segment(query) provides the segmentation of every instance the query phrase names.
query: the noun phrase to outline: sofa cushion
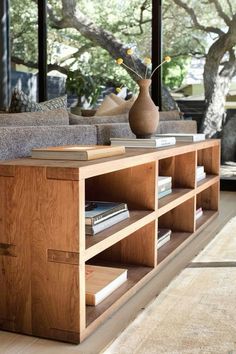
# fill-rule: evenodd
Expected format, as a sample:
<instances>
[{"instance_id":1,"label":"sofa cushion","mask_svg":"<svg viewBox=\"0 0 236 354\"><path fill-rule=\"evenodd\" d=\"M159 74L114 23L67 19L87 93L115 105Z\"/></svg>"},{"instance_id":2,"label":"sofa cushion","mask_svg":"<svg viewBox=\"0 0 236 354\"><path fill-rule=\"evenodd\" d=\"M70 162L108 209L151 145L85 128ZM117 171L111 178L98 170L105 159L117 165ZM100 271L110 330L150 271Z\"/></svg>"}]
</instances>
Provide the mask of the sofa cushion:
<instances>
[{"instance_id":1,"label":"sofa cushion","mask_svg":"<svg viewBox=\"0 0 236 354\"><path fill-rule=\"evenodd\" d=\"M93 145L97 143L96 127L91 125L85 126L72 126L67 125L63 126L53 126L21 127L0 127L0 160L11 159L30 156L32 148L47 146L55 146L77 144L84 145L89 144Z\"/></svg>"},{"instance_id":2,"label":"sofa cushion","mask_svg":"<svg viewBox=\"0 0 236 354\"><path fill-rule=\"evenodd\" d=\"M97 138L98 144L110 144L110 138L113 137L131 138L136 136L132 132L128 123L109 123L105 124L96 124L97 134ZM171 133L197 133L197 128L196 121L188 121L181 120L179 121L161 121L157 129L156 133L160 134Z\"/></svg>"},{"instance_id":3,"label":"sofa cushion","mask_svg":"<svg viewBox=\"0 0 236 354\"><path fill-rule=\"evenodd\" d=\"M159 125L160 131L161 134L174 133L197 133L197 126L196 121L186 120L179 120L174 121L161 121Z\"/></svg>"},{"instance_id":4,"label":"sofa cushion","mask_svg":"<svg viewBox=\"0 0 236 354\"><path fill-rule=\"evenodd\" d=\"M182 113L177 110L173 110L171 111L163 111L159 112L160 117L160 121L173 121L182 119Z\"/></svg>"},{"instance_id":5,"label":"sofa cushion","mask_svg":"<svg viewBox=\"0 0 236 354\"><path fill-rule=\"evenodd\" d=\"M46 101L39 103L33 101L22 91L17 88L16 87L13 91L10 105L9 110L10 113L31 112L42 111L47 111L52 109L63 108L67 108L67 95L65 95L61 97L54 98L48 101Z\"/></svg>"},{"instance_id":6,"label":"sofa cushion","mask_svg":"<svg viewBox=\"0 0 236 354\"><path fill-rule=\"evenodd\" d=\"M128 122L128 113L114 116L104 116L96 117L98 116L87 117L75 115L71 113L69 113L69 123L72 125L94 124L114 123L123 123Z\"/></svg>"},{"instance_id":7,"label":"sofa cushion","mask_svg":"<svg viewBox=\"0 0 236 354\"><path fill-rule=\"evenodd\" d=\"M135 136L132 132L128 123L119 123L121 124L115 123L110 123L108 124L96 124L97 134L97 144L106 145L110 145L110 138L118 137L135 138Z\"/></svg>"},{"instance_id":8,"label":"sofa cushion","mask_svg":"<svg viewBox=\"0 0 236 354\"><path fill-rule=\"evenodd\" d=\"M69 115L67 109L57 109L55 110L50 110L43 112L42 111L38 112L11 113L0 114L0 127L13 126L40 126L63 125L69 125Z\"/></svg>"}]
</instances>

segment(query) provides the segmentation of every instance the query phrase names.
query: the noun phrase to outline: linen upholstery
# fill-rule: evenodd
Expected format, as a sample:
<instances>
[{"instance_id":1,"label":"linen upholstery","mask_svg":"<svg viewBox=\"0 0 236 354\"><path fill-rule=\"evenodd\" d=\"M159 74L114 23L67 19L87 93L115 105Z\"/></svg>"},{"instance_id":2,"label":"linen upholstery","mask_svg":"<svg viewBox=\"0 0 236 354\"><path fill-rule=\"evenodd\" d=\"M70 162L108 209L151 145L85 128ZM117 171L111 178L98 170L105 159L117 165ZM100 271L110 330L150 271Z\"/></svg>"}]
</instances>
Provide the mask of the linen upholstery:
<instances>
[{"instance_id":1,"label":"linen upholstery","mask_svg":"<svg viewBox=\"0 0 236 354\"><path fill-rule=\"evenodd\" d=\"M13 113L5 113L0 115L0 127L9 126L40 126L63 125L69 125L69 115L67 109L58 109L52 110L35 112Z\"/></svg>"},{"instance_id":2,"label":"linen upholstery","mask_svg":"<svg viewBox=\"0 0 236 354\"><path fill-rule=\"evenodd\" d=\"M128 113L114 116L102 116L96 117L98 116L87 117L75 115L71 113L69 113L69 122L71 125L75 125L80 124L80 125L89 124L94 124L113 123L123 123L128 122Z\"/></svg>"},{"instance_id":3,"label":"linen upholstery","mask_svg":"<svg viewBox=\"0 0 236 354\"><path fill-rule=\"evenodd\" d=\"M75 126L63 125L65 126L45 126L23 127L0 127L0 160L4 160L30 156L32 148L47 146L57 146L71 144L75 144L84 145L89 144L93 145L97 144L97 140L96 127L91 125Z\"/></svg>"},{"instance_id":4,"label":"linen upholstery","mask_svg":"<svg viewBox=\"0 0 236 354\"><path fill-rule=\"evenodd\" d=\"M110 123L108 124L96 124L97 134L97 144L110 144L110 138L113 137L133 138L136 136L132 132L128 123ZM197 126L196 121L185 121L179 120L181 121L164 121L160 122L156 132L157 134L174 133L197 133Z\"/></svg>"}]
</instances>

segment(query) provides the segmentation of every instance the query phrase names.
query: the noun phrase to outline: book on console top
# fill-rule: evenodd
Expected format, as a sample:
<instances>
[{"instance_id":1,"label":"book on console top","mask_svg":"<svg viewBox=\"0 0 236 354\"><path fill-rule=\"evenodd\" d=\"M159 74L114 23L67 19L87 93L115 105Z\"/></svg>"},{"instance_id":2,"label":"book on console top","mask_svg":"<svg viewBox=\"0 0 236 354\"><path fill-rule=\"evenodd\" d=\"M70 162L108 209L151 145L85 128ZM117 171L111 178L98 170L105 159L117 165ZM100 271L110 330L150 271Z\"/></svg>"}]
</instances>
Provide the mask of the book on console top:
<instances>
[{"instance_id":1,"label":"book on console top","mask_svg":"<svg viewBox=\"0 0 236 354\"><path fill-rule=\"evenodd\" d=\"M176 141L175 137L152 137L148 139L124 138L111 138L110 140L111 142L111 146L118 146L122 145L126 147L130 147L151 148L155 148L168 146L175 145Z\"/></svg>"},{"instance_id":2,"label":"book on console top","mask_svg":"<svg viewBox=\"0 0 236 354\"><path fill-rule=\"evenodd\" d=\"M86 305L97 305L118 288L127 280L127 269L99 266L89 265L85 265L86 279Z\"/></svg>"},{"instance_id":3,"label":"book on console top","mask_svg":"<svg viewBox=\"0 0 236 354\"><path fill-rule=\"evenodd\" d=\"M114 146L92 145L66 145L64 146L53 146L37 148L33 148L31 152L31 158L48 159L74 160L90 160L108 157L119 155L125 153L125 146Z\"/></svg>"},{"instance_id":4,"label":"book on console top","mask_svg":"<svg viewBox=\"0 0 236 354\"><path fill-rule=\"evenodd\" d=\"M155 134L156 137L175 137L176 141L183 141L196 142L205 140L205 134L201 133L192 133L194 134L188 133L167 133L165 134Z\"/></svg>"}]
</instances>

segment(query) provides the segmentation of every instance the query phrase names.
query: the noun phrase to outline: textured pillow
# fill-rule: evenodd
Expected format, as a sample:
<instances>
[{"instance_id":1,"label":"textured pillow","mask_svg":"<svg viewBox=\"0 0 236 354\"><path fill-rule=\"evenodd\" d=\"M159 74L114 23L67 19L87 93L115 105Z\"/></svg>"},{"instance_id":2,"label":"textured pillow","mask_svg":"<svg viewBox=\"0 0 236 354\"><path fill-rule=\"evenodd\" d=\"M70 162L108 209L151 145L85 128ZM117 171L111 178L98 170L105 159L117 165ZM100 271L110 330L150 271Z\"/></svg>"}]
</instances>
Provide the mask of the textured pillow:
<instances>
[{"instance_id":1,"label":"textured pillow","mask_svg":"<svg viewBox=\"0 0 236 354\"><path fill-rule=\"evenodd\" d=\"M39 103L39 104L43 111L44 110L52 110L60 108L67 108L67 95L65 95L63 96L54 98L50 100Z\"/></svg>"},{"instance_id":2,"label":"textured pillow","mask_svg":"<svg viewBox=\"0 0 236 354\"><path fill-rule=\"evenodd\" d=\"M41 106L37 103L32 101L24 92L16 88L13 91L12 95L11 102L9 109L9 112L13 113L28 112L42 111L43 110Z\"/></svg>"},{"instance_id":3,"label":"textured pillow","mask_svg":"<svg viewBox=\"0 0 236 354\"><path fill-rule=\"evenodd\" d=\"M17 88L13 90L11 102L9 109L9 112L12 113L31 112L42 111L46 111L59 108L67 108L67 97L65 94L64 96L55 98L45 102L37 103L33 101L22 91Z\"/></svg>"},{"instance_id":4,"label":"textured pillow","mask_svg":"<svg viewBox=\"0 0 236 354\"><path fill-rule=\"evenodd\" d=\"M65 125L69 125L69 119L68 110L61 108L63 109L52 110L36 112L11 113L0 114L0 127L27 126L44 126Z\"/></svg>"},{"instance_id":5,"label":"textured pillow","mask_svg":"<svg viewBox=\"0 0 236 354\"><path fill-rule=\"evenodd\" d=\"M181 113L177 110L174 110L170 111L165 111L159 112L160 117L160 121L167 121L180 120L181 118Z\"/></svg>"}]
</instances>

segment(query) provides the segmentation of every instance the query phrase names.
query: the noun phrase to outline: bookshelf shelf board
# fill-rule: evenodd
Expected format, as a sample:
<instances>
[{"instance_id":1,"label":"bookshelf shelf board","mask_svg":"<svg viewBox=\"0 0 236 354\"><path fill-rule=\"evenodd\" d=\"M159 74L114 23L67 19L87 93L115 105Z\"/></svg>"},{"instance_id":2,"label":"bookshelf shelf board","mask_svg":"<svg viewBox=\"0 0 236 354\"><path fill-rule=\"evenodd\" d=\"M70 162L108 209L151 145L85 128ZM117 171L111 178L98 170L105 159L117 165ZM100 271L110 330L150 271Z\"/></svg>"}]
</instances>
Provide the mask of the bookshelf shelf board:
<instances>
[{"instance_id":1,"label":"bookshelf shelf board","mask_svg":"<svg viewBox=\"0 0 236 354\"><path fill-rule=\"evenodd\" d=\"M86 242L85 259L86 261L114 244L114 243L119 241L126 237L140 228L151 222L155 220L156 216L156 211L131 210L129 219L124 220L101 232L93 236L86 236Z\"/></svg>"},{"instance_id":2,"label":"bookshelf shelf board","mask_svg":"<svg viewBox=\"0 0 236 354\"><path fill-rule=\"evenodd\" d=\"M197 181L197 186L196 193L199 193L205 189L206 189L218 181L219 181L219 176L213 175L207 175L206 178L198 182Z\"/></svg>"},{"instance_id":3,"label":"bookshelf shelf board","mask_svg":"<svg viewBox=\"0 0 236 354\"><path fill-rule=\"evenodd\" d=\"M203 210L203 214L200 218L196 220L196 230L200 231L201 228L205 227L208 223L212 221L212 219L218 215L218 211L212 210Z\"/></svg>"},{"instance_id":4,"label":"bookshelf shelf board","mask_svg":"<svg viewBox=\"0 0 236 354\"><path fill-rule=\"evenodd\" d=\"M175 250L185 241L189 238L192 234L188 232L172 232L171 239L158 250L157 261L157 263L158 265Z\"/></svg>"},{"instance_id":5,"label":"bookshelf shelf board","mask_svg":"<svg viewBox=\"0 0 236 354\"><path fill-rule=\"evenodd\" d=\"M160 199L158 199L158 217L159 217L164 214L168 211L176 207L187 200L193 197L194 195L194 191L193 189L179 188L174 188L173 190L172 188L172 193Z\"/></svg>"},{"instance_id":6,"label":"bookshelf shelf board","mask_svg":"<svg viewBox=\"0 0 236 354\"><path fill-rule=\"evenodd\" d=\"M104 300L96 306L86 306L86 326L88 326L97 319L101 320L101 318L105 318L109 315L109 311L113 305L113 310L121 302L123 303L125 297L128 298L136 291L136 285L141 281L146 282L150 278L147 276L152 274L153 268L145 266L134 265L126 264L120 264L109 262L109 266L114 267L118 266L125 269L128 269L128 277L127 281L123 284L116 290ZM107 263L101 262L100 265L104 265ZM96 262L96 266L100 263Z\"/></svg>"}]
</instances>

